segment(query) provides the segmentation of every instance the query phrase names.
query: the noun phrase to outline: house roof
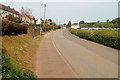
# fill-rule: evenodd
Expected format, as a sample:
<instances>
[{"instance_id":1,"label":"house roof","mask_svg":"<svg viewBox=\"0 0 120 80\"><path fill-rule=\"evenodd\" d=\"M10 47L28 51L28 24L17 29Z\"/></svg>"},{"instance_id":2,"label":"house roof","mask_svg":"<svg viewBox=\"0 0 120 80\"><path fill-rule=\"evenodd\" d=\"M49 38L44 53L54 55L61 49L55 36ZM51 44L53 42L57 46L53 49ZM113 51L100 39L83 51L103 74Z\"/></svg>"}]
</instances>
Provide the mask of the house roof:
<instances>
[{"instance_id":1,"label":"house roof","mask_svg":"<svg viewBox=\"0 0 120 80\"><path fill-rule=\"evenodd\" d=\"M31 15L23 14L19 14L20 16L20 18L26 17L30 19L30 20L34 20L33 19Z\"/></svg>"},{"instance_id":2,"label":"house roof","mask_svg":"<svg viewBox=\"0 0 120 80\"><path fill-rule=\"evenodd\" d=\"M13 9L15 8L11 8L8 6L6 6L2 4L0 4L0 9L2 9L8 11L17 15L19 15L19 12L17 11Z\"/></svg>"}]
</instances>

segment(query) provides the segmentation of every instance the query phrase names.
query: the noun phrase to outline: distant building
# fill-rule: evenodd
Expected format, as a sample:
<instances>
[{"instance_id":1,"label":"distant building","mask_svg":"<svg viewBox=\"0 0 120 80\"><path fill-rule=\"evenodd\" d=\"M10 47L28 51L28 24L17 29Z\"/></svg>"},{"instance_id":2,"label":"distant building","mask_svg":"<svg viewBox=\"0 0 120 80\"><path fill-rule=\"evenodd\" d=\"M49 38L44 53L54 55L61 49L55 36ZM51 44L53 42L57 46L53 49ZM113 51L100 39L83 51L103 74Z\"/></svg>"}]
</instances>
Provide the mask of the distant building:
<instances>
[{"instance_id":1,"label":"distant building","mask_svg":"<svg viewBox=\"0 0 120 80\"><path fill-rule=\"evenodd\" d=\"M40 24L45 21L46 24L50 25L52 22L48 20L38 19L36 22L36 24Z\"/></svg>"},{"instance_id":2,"label":"distant building","mask_svg":"<svg viewBox=\"0 0 120 80\"><path fill-rule=\"evenodd\" d=\"M72 24L71 27L72 28L76 29L81 27L78 25L80 24Z\"/></svg>"},{"instance_id":3,"label":"distant building","mask_svg":"<svg viewBox=\"0 0 120 80\"><path fill-rule=\"evenodd\" d=\"M14 17L19 17L19 12L14 9L15 8L10 8L10 6L6 6L2 4L0 4L0 19L6 19L7 17L7 15L12 14L10 15L14 15Z\"/></svg>"},{"instance_id":4,"label":"distant building","mask_svg":"<svg viewBox=\"0 0 120 80\"><path fill-rule=\"evenodd\" d=\"M36 24L41 24L42 20L43 19L38 19L36 22Z\"/></svg>"}]
</instances>

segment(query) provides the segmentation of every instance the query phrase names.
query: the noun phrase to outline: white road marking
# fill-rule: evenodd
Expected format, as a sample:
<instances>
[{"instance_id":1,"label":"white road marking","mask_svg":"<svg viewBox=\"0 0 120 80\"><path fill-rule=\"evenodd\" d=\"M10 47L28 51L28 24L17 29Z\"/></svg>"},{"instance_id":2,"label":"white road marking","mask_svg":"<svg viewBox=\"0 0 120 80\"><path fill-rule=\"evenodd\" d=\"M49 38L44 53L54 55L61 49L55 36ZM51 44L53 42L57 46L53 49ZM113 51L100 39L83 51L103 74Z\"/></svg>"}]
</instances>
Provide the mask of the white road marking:
<instances>
[{"instance_id":1,"label":"white road marking","mask_svg":"<svg viewBox=\"0 0 120 80\"><path fill-rule=\"evenodd\" d=\"M63 57L63 59L68 66L74 74L76 78L79 78L78 73L74 70L73 69L71 65L69 63L61 53L57 47L56 47L53 37L53 31L52 33L52 37L51 35L53 45L58 53L61 57L62 59Z\"/></svg>"}]
</instances>

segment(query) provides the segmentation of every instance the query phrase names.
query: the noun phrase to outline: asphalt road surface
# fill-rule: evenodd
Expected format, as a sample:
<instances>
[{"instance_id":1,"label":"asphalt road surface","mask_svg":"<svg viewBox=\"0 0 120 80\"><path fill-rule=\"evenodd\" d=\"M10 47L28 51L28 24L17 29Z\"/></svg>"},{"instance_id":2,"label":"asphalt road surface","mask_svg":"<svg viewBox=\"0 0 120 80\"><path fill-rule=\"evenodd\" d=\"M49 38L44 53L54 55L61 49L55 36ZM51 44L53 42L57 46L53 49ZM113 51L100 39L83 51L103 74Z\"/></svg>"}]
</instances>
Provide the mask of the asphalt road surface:
<instances>
[{"instance_id":1,"label":"asphalt road surface","mask_svg":"<svg viewBox=\"0 0 120 80\"><path fill-rule=\"evenodd\" d=\"M35 74L40 78L118 78L118 50L116 50L112 48L104 46L100 44L96 43L83 39L77 37L68 32L67 29L62 29L64 30L59 30L47 33L40 42L40 45L37 51L37 53L35 59Z\"/></svg>"},{"instance_id":2,"label":"asphalt road surface","mask_svg":"<svg viewBox=\"0 0 120 80\"><path fill-rule=\"evenodd\" d=\"M113 49L102 45L97 43L96 43L83 39L77 37L68 32L68 30L66 29L62 30L60 30L53 33L53 40L57 48L61 54L71 66L74 70L78 76L78 77L83 78L118 78L118 50Z\"/></svg>"}]
</instances>

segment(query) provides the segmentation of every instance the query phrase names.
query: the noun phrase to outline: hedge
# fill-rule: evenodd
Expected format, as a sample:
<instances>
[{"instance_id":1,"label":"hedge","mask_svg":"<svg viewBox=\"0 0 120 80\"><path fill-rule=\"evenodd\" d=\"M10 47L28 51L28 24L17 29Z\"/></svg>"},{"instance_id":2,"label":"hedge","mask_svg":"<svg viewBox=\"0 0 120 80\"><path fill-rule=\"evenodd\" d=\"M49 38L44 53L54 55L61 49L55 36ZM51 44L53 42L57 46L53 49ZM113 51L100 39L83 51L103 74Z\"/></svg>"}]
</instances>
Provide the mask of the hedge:
<instances>
[{"instance_id":1,"label":"hedge","mask_svg":"<svg viewBox=\"0 0 120 80\"><path fill-rule=\"evenodd\" d=\"M52 27L49 25L45 26L47 27L42 27L42 29L44 32L47 31L59 29L62 27L58 26L52 26Z\"/></svg>"},{"instance_id":2,"label":"hedge","mask_svg":"<svg viewBox=\"0 0 120 80\"><path fill-rule=\"evenodd\" d=\"M73 29L69 29L70 32L75 35L81 38L82 38L93 41L99 43L100 43L107 46L115 48L115 49L119 49L120 51L120 44L119 46L120 37L118 35L118 31L110 30L87 30L75 29L77 30Z\"/></svg>"},{"instance_id":3,"label":"hedge","mask_svg":"<svg viewBox=\"0 0 120 80\"><path fill-rule=\"evenodd\" d=\"M12 35L23 34L27 34L27 25L21 24L16 23L11 21L6 20L2 20L2 35Z\"/></svg>"}]
</instances>

